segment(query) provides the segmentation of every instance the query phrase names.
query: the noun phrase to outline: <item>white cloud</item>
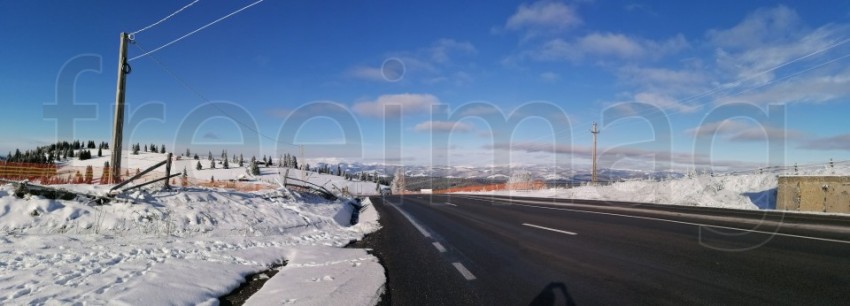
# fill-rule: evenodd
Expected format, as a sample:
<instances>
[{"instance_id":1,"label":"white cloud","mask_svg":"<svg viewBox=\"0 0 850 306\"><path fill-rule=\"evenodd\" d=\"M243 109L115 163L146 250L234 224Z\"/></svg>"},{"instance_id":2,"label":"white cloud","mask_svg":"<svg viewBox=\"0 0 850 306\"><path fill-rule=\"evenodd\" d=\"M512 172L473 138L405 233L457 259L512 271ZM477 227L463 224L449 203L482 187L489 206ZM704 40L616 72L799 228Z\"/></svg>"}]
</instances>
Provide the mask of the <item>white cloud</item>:
<instances>
[{"instance_id":1,"label":"white cloud","mask_svg":"<svg viewBox=\"0 0 850 306\"><path fill-rule=\"evenodd\" d=\"M845 39L850 33L850 27L846 24L830 24L814 29L806 26L795 11L785 6L760 9L749 15L736 25L728 29L716 29L708 31L706 35L711 45L716 48L716 63L721 70L729 75L725 85L730 87L751 86L762 86L770 84L783 69L793 68L795 64L800 64L828 56L830 50L846 43Z\"/></svg>"},{"instance_id":2,"label":"white cloud","mask_svg":"<svg viewBox=\"0 0 850 306\"><path fill-rule=\"evenodd\" d=\"M373 65L358 65L350 68L343 72L344 77L370 81L377 81L382 82L402 80L420 82L431 85L441 83L445 81L451 81L455 84L462 85L471 82L473 78L468 72L472 66L464 63L461 59L467 59L475 56L478 51L474 45L467 41L459 41L452 39L442 38L425 47L410 51L389 52ZM387 63L387 67L382 66Z\"/></svg>"},{"instance_id":3,"label":"white cloud","mask_svg":"<svg viewBox=\"0 0 850 306\"><path fill-rule=\"evenodd\" d=\"M691 113L701 109L700 105L685 104L672 97L657 93L645 92L641 92L634 95L634 100L637 102L651 104L665 110L671 110L686 113Z\"/></svg>"},{"instance_id":4,"label":"white cloud","mask_svg":"<svg viewBox=\"0 0 850 306\"><path fill-rule=\"evenodd\" d=\"M734 120L728 119L722 121L707 123L695 128L686 130L685 133L693 137L701 137L719 135L728 135L750 127L750 125L740 120Z\"/></svg>"},{"instance_id":5,"label":"white cloud","mask_svg":"<svg viewBox=\"0 0 850 306\"><path fill-rule=\"evenodd\" d=\"M509 17L503 28L513 31L526 31L526 36L532 36L548 32L558 32L580 25L582 21L573 8L561 2L551 1L539 1L529 5L525 4L520 5L515 13Z\"/></svg>"},{"instance_id":6,"label":"white cloud","mask_svg":"<svg viewBox=\"0 0 850 306\"><path fill-rule=\"evenodd\" d=\"M812 139L799 146L800 149L817 150L829 151L834 150L846 151L850 151L850 134L835 135L837 136Z\"/></svg>"},{"instance_id":7,"label":"white cloud","mask_svg":"<svg viewBox=\"0 0 850 306\"><path fill-rule=\"evenodd\" d=\"M443 121L426 121L416 125L413 129L417 132L445 133L452 132L471 132L474 128L469 124L461 122Z\"/></svg>"},{"instance_id":8,"label":"white cloud","mask_svg":"<svg viewBox=\"0 0 850 306\"><path fill-rule=\"evenodd\" d=\"M576 62L588 58L610 58L624 60L655 59L678 52L689 47L688 43L682 35L678 35L664 41L656 41L633 37L618 33L592 33L572 41L556 38L545 43L538 49L525 53L533 59L548 61L566 60Z\"/></svg>"},{"instance_id":9,"label":"white cloud","mask_svg":"<svg viewBox=\"0 0 850 306\"><path fill-rule=\"evenodd\" d=\"M711 80L709 75L702 69L683 69L677 70L665 68L652 68L632 66L624 66L617 70L617 75L620 80L628 84L640 87L645 90L650 90L656 92L662 92L669 95L684 94L695 94L705 92L708 88L708 82Z\"/></svg>"},{"instance_id":10,"label":"white cloud","mask_svg":"<svg viewBox=\"0 0 850 306\"><path fill-rule=\"evenodd\" d=\"M443 38L435 42L430 49L430 54L431 60L437 63L445 63L451 61L451 56L455 54L468 55L473 55L477 53L477 50L474 45L467 41L460 42L452 39Z\"/></svg>"},{"instance_id":11,"label":"white cloud","mask_svg":"<svg viewBox=\"0 0 850 306\"><path fill-rule=\"evenodd\" d=\"M797 13L793 10L785 6L781 5L773 8L762 8L749 15L737 25L729 29L717 30L711 30L706 34L712 43L720 47L727 47L744 49L758 47L768 43L774 43L778 41L793 41L795 35L802 29L802 23Z\"/></svg>"},{"instance_id":12,"label":"white cloud","mask_svg":"<svg viewBox=\"0 0 850 306\"><path fill-rule=\"evenodd\" d=\"M476 106L464 109L459 115L462 116L482 116L503 113L495 104L490 106Z\"/></svg>"},{"instance_id":13,"label":"white cloud","mask_svg":"<svg viewBox=\"0 0 850 306\"><path fill-rule=\"evenodd\" d=\"M344 75L351 77L365 80L378 81L386 81L383 75L380 67L359 66L349 69Z\"/></svg>"},{"instance_id":14,"label":"white cloud","mask_svg":"<svg viewBox=\"0 0 850 306\"><path fill-rule=\"evenodd\" d=\"M850 68L841 72L835 73L828 70L808 76L788 80L774 85L746 91L747 92L729 96L721 96L715 99L715 104L722 104L740 102L760 105L777 104L804 103L818 103L834 101L850 96Z\"/></svg>"},{"instance_id":15,"label":"white cloud","mask_svg":"<svg viewBox=\"0 0 850 306\"><path fill-rule=\"evenodd\" d=\"M402 116L406 115L426 113L430 113L431 106L441 104L438 98L429 94L413 94L407 93L405 94L382 95L375 100L355 103L352 108L355 112L361 115L375 117L385 117L384 110L390 106L400 106Z\"/></svg>"},{"instance_id":16,"label":"white cloud","mask_svg":"<svg viewBox=\"0 0 850 306\"><path fill-rule=\"evenodd\" d=\"M724 139L735 142L760 142L775 139L798 140L806 136L806 133L791 129L780 128L764 125L760 125L753 122L741 119L727 119L721 121L706 123L698 127L686 130L685 133L693 137L709 137L720 136Z\"/></svg>"}]
</instances>

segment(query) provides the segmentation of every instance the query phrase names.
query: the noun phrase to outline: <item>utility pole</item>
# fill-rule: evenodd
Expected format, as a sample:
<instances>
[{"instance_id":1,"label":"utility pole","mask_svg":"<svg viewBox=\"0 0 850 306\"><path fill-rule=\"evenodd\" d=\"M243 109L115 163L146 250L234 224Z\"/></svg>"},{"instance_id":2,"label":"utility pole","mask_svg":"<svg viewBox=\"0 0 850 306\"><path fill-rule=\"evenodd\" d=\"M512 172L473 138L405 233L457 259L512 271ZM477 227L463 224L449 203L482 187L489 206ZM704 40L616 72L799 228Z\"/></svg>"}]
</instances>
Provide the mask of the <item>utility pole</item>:
<instances>
[{"instance_id":1,"label":"utility pole","mask_svg":"<svg viewBox=\"0 0 850 306\"><path fill-rule=\"evenodd\" d=\"M110 183L115 184L121 182L121 155L123 147L122 141L123 137L123 129L126 75L130 73L130 68L127 62L127 46L130 42L129 35L122 31L120 38L120 47L118 65L118 73L116 94L112 144L111 168Z\"/></svg>"},{"instance_id":2,"label":"utility pole","mask_svg":"<svg viewBox=\"0 0 850 306\"><path fill-rule=\"evenodd\" d=\"M306 168L305 166L307 165L305 160L304 159L304 149L303 144L301 145L299 145L300 157L301 167L302 173L301 178L306 180Z\"/></svg>"},{"instance_id":3,"label":"utility pole","mask_svg":"<svg viewBox=\"0 0 850 306\"><path fill-rule=\"evenodd\" d=\"M597 183L597 136L599 133L596 122L593 122L591 133L593 134L592 160L592 176L591 180L594 185Z\"/></svg>"}]
</instances>

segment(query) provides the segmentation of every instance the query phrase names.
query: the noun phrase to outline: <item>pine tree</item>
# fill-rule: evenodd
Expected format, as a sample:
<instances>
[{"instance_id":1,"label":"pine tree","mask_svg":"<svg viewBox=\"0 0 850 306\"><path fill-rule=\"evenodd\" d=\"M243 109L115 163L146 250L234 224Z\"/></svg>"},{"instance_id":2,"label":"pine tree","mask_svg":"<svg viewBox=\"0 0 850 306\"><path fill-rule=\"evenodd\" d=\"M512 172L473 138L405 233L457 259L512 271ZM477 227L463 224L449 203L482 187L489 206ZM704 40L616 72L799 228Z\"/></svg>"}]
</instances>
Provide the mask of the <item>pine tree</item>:
<instances>
[{"instance_id":1,"label":"pine tree","mask_svg":"<svg viewBox=\"0 0 850 306\"><path fill-rule=\"evenodd\" d=\"M208 160L211 160L209 161L213 160L213 159L211 151L209 151L208 156Z\"/></svg>"},{"instance_id":2,"label":"pine tree","mask_svg":"<svg viewBox=\"0 0 850 306\"><path fill-rule=\"evenodd\" d=\"M165 154L166 152L166 148L164 144L162 145L161 145L160 149L160 153Z\"/></svg>"},{"instance_id":3,"label":"pine tree","mask_svg":"<svg viewBox=\"0 0 850 306\"><path fill-rule=\"evenodd\" d=\"M210 169L215 169L215 160L211 160L210 163Z\"/></svg>"},{"instance_id":4,"label":"pine tree","mask_svg":"<svg viewBox=\"0 0 850 306\"><path fill-rule=\"evenodd\" d=\"M148 148L147 143L144 147L144 152L148 152Z\"/></svg>"},{"instance_id":5,"label":"pine tree","mask_svg":"<svg viewBox=\"0 0 850 306\"><path fill-rule=\"evenodd\" d=\"M102 157L102 149L100 148L98 148L97 155L98 157Z\"/></svg>"},{"instance_id":6,"label":"pine tree","mask_svg":"<svg viewBox=\"0 0 850 306\"><path fill-rule=\"evenodd\" d=\"M187 148L186 151L185 156L187 157L191 156L191 153L189 148Z\"/></svg>"},{"instance_id":7,"label":"pine tree","mask_svg":"<svg viewBox=\"0 0 850 306\"><path fill-rule=\"evenodd\" d=\"M252 160L251 165L251 174L254 175L260 175L260 170L258 164L256 160Z\"/></svg>"},{"instance_id":8,"label":"pine tree","mask_svg":"<svg viewBox=\"0 0 850 306\"><path fill-rule=\"evenodd\" d=\"M224 159L223 160L223 168L225 169L229 169L229 163L227 158L226 158Z\"/></svg>"},{"instance_id":9,"label":"pine tree","mask_svg":"<svg viewBox=\"0 0 850 306\"><path fill-rule=\"evenodd\" d=\"M199 160L199 156L196 154L198 153L194 154L193 160L194 159L195 160Z\"/></svg>"},{"instance_id":10,"label":"pine tree","mask_svg":"<svg viewBox=\"0 0 850 306\"><path fill-rule=\"evenodd\" d=\"M196 170L202 170L202 166L199 160L196 165Z\"/></svg>"}]
</instances>

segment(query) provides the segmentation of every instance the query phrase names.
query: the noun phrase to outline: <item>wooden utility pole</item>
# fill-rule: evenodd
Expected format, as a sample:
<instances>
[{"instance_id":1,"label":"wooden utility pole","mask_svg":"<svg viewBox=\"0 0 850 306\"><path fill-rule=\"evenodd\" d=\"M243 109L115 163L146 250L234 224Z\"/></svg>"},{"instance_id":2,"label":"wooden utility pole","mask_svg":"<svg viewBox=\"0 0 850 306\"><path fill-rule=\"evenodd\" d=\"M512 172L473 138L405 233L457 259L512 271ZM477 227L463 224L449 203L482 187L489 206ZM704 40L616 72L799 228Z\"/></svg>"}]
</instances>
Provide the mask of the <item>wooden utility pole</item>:
<instances>
[{"instance_id":1,"label":"wooden utility pole","mask_svg":"<svg viewBox=\"0 0 850 306\"><path fill-rule=\"evenodd\" d=\"M123 147L122 141L123 137L123 129L126 75L131 71L127 62L127 46L130 41L128 34L122 31L120 38L120 47L118 65L118 73L116 95L112 143L111 170L110 183L115 184L121 182L121 155Z\"/></svg>"},{"instance_id":2,"label":"wooden utility pole","mask_svg":"<svg viewBox=\"0 0 850 306\"><path fill-rule=\"evenodd\" d=\"M171 175L172 157L172 153L168 153L167 156L166 164L165 165L166 177L170 177ZM169 190L171 189L170 184L170 180L166 179L164 184L164 188L165 190Z\"/></svg>"},{"instance_id":3,"label":"wooden utility pole","mask_svg":"<svg viewBox=\"0 0 850 306\"><path fill-rule=\"evenodd\" d=\"M302 171L301 175L301 179L305 179L306 181L306 168L305 166L307 165L305 160L304 159L304 147L303 145L299 145L300 154L300 166Z\"/></svg>"},{"instance_id":4,"label":"wooden utility pole","mask_svg":"<svg viewBox=\"0 0 850 306\"><path fill-rule=\"evenodd\" d=\"M597 123L593 122L591 133L593 134L592 160L592 176L591 180L594 185L597 183L597 136L599 132L597 128Z\"/></svg>"}]
</instances>

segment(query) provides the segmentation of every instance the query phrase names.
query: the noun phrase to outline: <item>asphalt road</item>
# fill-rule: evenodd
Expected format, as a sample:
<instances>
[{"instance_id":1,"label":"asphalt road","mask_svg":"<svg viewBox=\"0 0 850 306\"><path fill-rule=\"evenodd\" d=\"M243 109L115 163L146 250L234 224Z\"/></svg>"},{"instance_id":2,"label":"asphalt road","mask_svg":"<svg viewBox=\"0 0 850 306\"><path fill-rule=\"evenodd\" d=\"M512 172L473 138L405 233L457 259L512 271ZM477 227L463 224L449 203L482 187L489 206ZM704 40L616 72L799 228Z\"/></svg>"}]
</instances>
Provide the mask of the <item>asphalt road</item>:
<instances>
[{"instance_id":1,"label":"asphalt road","mask_svg":"<svg viewBox=\"0 0 850 306\"><path fill-rule=\"evenodd\" d=\"M371 198L381 217L382 229L358 245L372 248L387 270L389 305L530 305L647 304L749 304L846 305L850 299L850 218L813 216L712 209L694 209L627 203L598 203L590 201L563 201L435 195Z\"/></svg>"}]
</instances>

